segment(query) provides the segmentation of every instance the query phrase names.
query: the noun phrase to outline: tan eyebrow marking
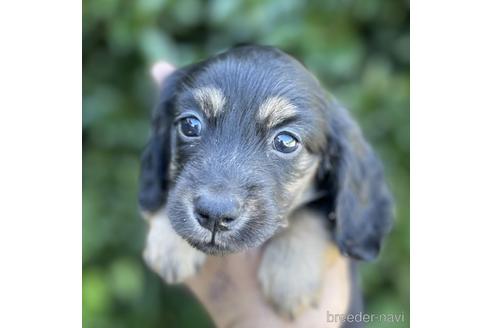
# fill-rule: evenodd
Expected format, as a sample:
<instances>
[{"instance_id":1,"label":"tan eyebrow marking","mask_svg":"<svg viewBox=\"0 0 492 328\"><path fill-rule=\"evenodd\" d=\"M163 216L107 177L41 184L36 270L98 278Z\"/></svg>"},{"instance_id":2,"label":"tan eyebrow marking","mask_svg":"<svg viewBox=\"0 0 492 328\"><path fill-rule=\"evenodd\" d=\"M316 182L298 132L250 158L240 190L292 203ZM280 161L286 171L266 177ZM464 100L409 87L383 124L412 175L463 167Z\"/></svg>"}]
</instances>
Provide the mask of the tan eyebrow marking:
<instances>
[{"instance_id":1,"label":"tan eyebrow marking","mask_svg":"<svg viewBox=\"0 0 492 328\"><path fill-rule=\"evenodd\" d=\"M270 128L289 118L293 117L296 113L296 106L284 98L276 96L266 99L260 106L257 115L257 119L261 121L265 121L268 128Z\"/></svg>"},{"instance_id":2,"label":"tan eyebrow marking","mask_svg":"<svg viewBox=\"0 0 492 328\"><path fill-rule=\"evenodd\" d=\"M198 102L202 109L205 114L209 117L217 116L218 114L223 108L226 101L225 97L222 91L214 87L203 87L198 89L197 89L192 92L194 97Z\"/></svg>"}]
</instances>

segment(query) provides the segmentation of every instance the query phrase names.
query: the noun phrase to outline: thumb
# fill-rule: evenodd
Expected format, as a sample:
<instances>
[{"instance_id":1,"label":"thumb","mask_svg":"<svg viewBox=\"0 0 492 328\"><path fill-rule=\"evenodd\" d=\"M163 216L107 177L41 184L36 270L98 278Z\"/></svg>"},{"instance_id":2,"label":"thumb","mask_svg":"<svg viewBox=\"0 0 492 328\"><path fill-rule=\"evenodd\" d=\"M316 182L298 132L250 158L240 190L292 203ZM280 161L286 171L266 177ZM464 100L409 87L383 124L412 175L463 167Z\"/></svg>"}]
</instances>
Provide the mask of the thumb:
<instances>
[{"instance_id":1,"label":"thumb","mask_svg":"<svg viewBox=\"0 0 492 328\"><path fill-rule=\"evenodd\" d=\"M158 87L162 86L162 85L164 81L176 68L172 65L169 63L165 61L159 61L155 63L154 63L151 69L151 74L154 81Z\"/></svg>"}]
</instances>

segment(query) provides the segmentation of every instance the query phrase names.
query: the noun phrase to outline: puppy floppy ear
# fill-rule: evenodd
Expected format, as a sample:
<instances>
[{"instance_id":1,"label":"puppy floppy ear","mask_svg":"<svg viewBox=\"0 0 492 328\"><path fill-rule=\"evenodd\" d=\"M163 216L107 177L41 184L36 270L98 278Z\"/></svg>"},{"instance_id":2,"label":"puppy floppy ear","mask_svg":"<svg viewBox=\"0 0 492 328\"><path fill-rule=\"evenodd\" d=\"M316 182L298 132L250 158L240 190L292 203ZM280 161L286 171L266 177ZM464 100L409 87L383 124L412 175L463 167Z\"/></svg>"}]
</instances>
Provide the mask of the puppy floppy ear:
<instances>
[{"instance_id":1,"label":"puppy floppy ear","mask_svg":"<svg viewBox=\"0 0 492 328\"><path fill-rule=\"evenodd\" d=\"M166 199L169 179L169 167L171 159L171 131L173 123L175 98L179 84L185 74L184 69L175 71L166 77L164 81L157 81L161 89L158 104L153 112L150 139L141 157L141 168L139 182L139 193L138 197L141 210L152 213L159 209L164 204Z\"/></svg>"},{"instance_id":2,"label":"puppy floppy ear","mask_svg":"<svg viewBox=\"0 0 492 328\"><path fill-rule=\"evenodd\" d=\"M364 139L359 127L349 115L345 109L337 106L329 112L328 140L319 171L319 188L327 194L329 199L324 199L330 203L327 215L330 219L333 236L341 252L356 259L369 260L375 259L378 255L383 238L391 229L393 218L393 203L391 195L384 180L382 165L379 159L370 146Z\"/></svg>"}]
</instances>

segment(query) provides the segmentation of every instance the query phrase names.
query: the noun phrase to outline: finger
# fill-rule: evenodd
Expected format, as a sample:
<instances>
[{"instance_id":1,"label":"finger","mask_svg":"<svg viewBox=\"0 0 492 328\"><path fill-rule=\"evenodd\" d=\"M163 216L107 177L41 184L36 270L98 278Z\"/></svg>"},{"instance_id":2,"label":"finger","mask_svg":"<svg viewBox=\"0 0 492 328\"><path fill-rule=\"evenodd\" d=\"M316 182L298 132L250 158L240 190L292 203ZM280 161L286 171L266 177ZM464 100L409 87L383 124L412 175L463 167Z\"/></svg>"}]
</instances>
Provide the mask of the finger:
<instances>
[{"instance_id":1,"label":"finger","mask_svg":"<svg viewBox=\"0 0 492 328\"><path fill-rule=\"evenodd\" d=\"M154 64L153 65L151 69L151 74L154 81L157 85L157 86L161 86L163 82L176 68L172 65L169 63L165 61L159 61Z\"/></svg>"}]
</instances>

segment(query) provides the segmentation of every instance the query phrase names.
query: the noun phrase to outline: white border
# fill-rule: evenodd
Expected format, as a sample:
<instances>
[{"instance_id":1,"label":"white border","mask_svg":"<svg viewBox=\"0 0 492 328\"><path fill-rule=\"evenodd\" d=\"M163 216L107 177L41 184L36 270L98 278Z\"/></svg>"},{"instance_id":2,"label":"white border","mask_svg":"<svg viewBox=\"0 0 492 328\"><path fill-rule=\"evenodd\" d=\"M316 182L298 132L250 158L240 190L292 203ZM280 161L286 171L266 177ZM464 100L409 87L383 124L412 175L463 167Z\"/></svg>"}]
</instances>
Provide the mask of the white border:
<instances>
[{"instance_id":1,"label":"white border","mask_svg":"<svg viewBox=\"0 0 492 328\"><path fill-rule=\"evenodd\" d=\"M1 151L0 186L1 190L0 257L2 264L0 280L0 299L2 303L0 327L81 327L81 2L59 1L48 2L24 1L2 3L0 10L0 38L2 42L0 65L0 147ZM411 148L412 188L411 192L412 216L411 292L412 298L411 320L414 327L455 326L486 326L488 322L492 275L489 263L491 246L492 217L490 213L491 195L491 91L492 67L490 3L485 1L416 1L412 1L411 51Z\"/></svg>"},{"instance_id":2,"label":"white border","mask_svg":"<svg viewBox=\"0 0 492 328\"><path fill-rule=\"evenodd\" d=\"M490 322L489 318L492 272L490 264L492 245L491 186L492 150L491 121L492 106L490 98L492 83L491 3L484 1L413 1L411 9L411 322L416 327L484 327Z\"/></svg>"},{"instance_id":3,"label":"white border","mask_svg":"<svg viewBox=\"0 0 492 328\"><path fill-rule=\"evenodd\" d=\"M82 248L81 223L81 99L81 1L9 1L0 3L0 148L1 152L0 183L1 192L0 205L0 298L1 302L0 327L78 327L82 326L81 303L81 253Z\"/></svg>"}]
</instances>

